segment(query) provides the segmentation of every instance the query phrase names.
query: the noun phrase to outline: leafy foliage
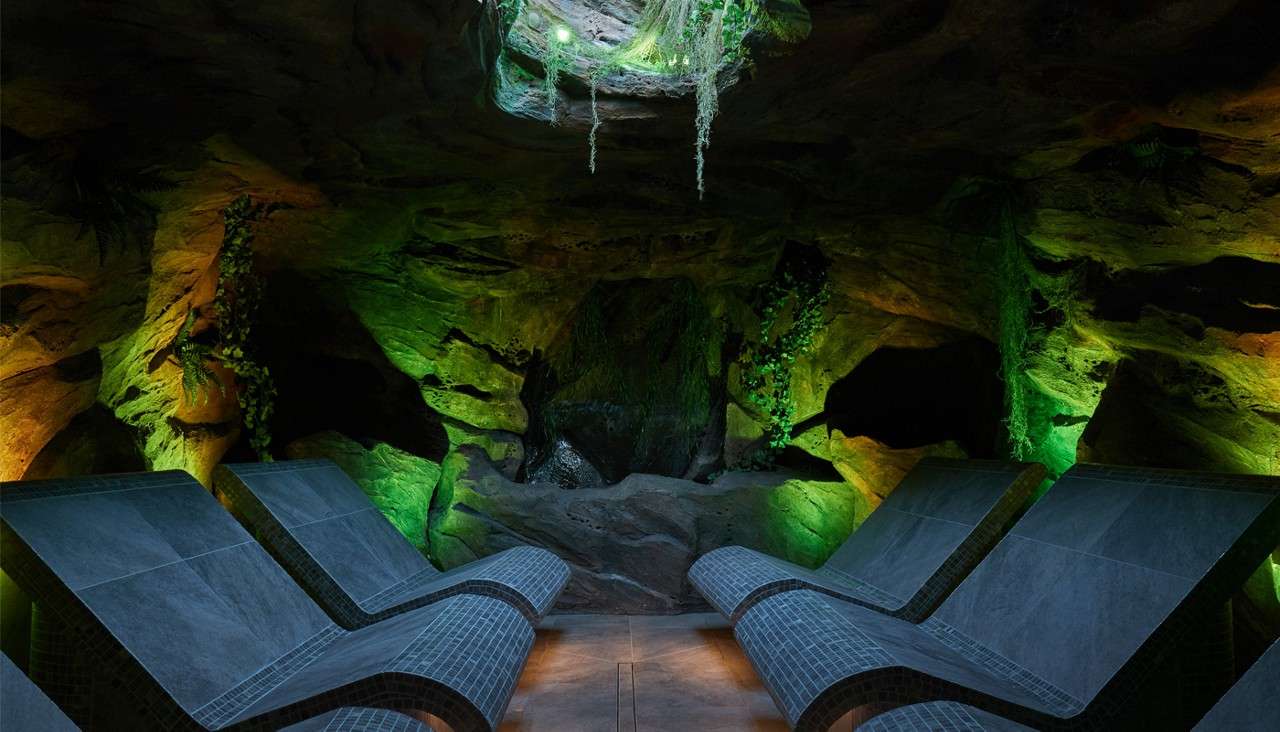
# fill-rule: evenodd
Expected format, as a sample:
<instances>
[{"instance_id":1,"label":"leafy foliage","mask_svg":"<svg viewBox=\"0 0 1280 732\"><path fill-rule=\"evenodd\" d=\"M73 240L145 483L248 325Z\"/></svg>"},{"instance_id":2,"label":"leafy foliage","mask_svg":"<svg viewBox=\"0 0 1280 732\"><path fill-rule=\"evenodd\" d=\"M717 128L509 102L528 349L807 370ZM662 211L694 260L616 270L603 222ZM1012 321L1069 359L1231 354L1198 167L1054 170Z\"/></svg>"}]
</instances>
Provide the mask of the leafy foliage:
<instances>
[{"instance_id":1,"label":"leafy foliage","mask_svg":"<svg viewBox=\"0 0 1280 732\"><path fill-rule=\"evenodd\" d=\"M238 399L242 420L248 433L249 444L264 462L271 459L269 448L271 440L270 420L274 409L275 387L268 368L257 360L252 336L262 298L262 282L254 271L252 245L254 234L251 224L269 214L275 207L270 204L256 204L245 194L233 201L223 212L225 231L219 258L219 277L214 301L221 335L221 360L235 375L239 386Z\"/></svg>"},{"instance_id":2,"label":"leafy foliage","mask_svg":"<svg viewBox=\"0 0 1280 732\"><path fill-rule=\"evenodd\" d=\"M767 415L768 423L765 428L767 447L763 462L769 465L790 440L794 425L795 405L791 390L792 369L797 358L811 349L816 335L825 324L823 313L830 296L826 259L814 248L793 247L785 251L770 281L760 285L754 308L761 321L758 339L746 345L740 359L740 381L747 398ZM787 315L789 320L785 331L779 327Z\"/></svg>"},{"instance_id":3,"label":"leafy foliage","mask_svg":"<svg viewBox=\"0 0 1280 732\"><path fill-rule=\"evenodd\" d=\"M187 315L175 338L173 346L173 353L182 371L182 379L184 398L188 404L200 404L207 403L208 397L207 388L211 382L225 395L225 388L218 376L209 366L209 362L216 359L212 346L199 342L192 337L192 330L199 314L196 310L190 310Z\"/></svg>"},{"instance_id":4,"label":"leafy foliage","mask_svg":"<svg viewBox=\"0 0 1280 732\"><path fill-rule=\"evenodd\" d=\"M1077 272L1067 272L1049 281L1042 281L1017 230L1018 211L1025 205L1021 192L1014 182L981 178L960 180L948 193L943 205L943 219L954 229L968 229L995 243L993 259L996 277L997 341L1001 359L1001 376L1005 384L1005 423L1008 455L1016 459L1038 459L1044 462L1043 445L1033 436L1046 434L1052 414L1045 411L1047 397L1034 386L1027 373L1031 357L1047 335L1044 326L1036 323L1051 311L1057 311L1065 318L1071 316Z\"/></svg>"},{"instance_id":5,"label":"leafy foliage","mask_svg":"<svg viewBox=\"0 0 1280 732\"><path fill-rule=\"evenodd\" d=\"M596 168L597 140L600 123L597 101L599 84L605 76L624 67L654 73L690 77L693 82L697 106L695 118L695 158L699 195L704 193L704 153L710 142L711 125L718 112L719 74L722 69L737 64L750 64L746 43L748 35L763 24L790 38L782 24L770 23L759 0L651 0L645 4L637 33L626 45L604 52L592 45L560 40L553 23L545 31L545 49L536 53L543 67L542 83L553 125L558 123L558 85L560 76L568 70L575 55L585 57L591 70L588 75L592 114L589 136L589 169L593 174ZM508 29L525 7L522 0L497 0L499 19Z\"/></svg>"},{"instance_id":6,"label":"leafy foliage","mask_svg":"<svg viewBox=\"0 0 1280 732\"><path fill-rule=\"evenodd\" d=\"M546 51L541 59L543 66L543 88L552 125L558 124L557 106L559 97L557 86L560 75L569 69L571 58L569 51L573 41L560 41L555 30L548 30L546 34Z\"/></svg>"},{"instance_id":7,"label":"leafy foliage","mask_svg":"<svg viewBox=\"0 0 1280 732\"><path fill-rule=\"evenodd\" d=\"M157 210L144 199L143 195L171 189L176 185L163 175L152 171L123 171L105 165L93 157L81 156L76 159L71 168L72 197L70 216L80 223L77 240L92 228L97 243L100 264L104 263L111 249L117 247L123 249L131 238L137 238L140 248L145 248L145 241L132 229L141 221L150 220Z\"/></svg>"}]
</instances>

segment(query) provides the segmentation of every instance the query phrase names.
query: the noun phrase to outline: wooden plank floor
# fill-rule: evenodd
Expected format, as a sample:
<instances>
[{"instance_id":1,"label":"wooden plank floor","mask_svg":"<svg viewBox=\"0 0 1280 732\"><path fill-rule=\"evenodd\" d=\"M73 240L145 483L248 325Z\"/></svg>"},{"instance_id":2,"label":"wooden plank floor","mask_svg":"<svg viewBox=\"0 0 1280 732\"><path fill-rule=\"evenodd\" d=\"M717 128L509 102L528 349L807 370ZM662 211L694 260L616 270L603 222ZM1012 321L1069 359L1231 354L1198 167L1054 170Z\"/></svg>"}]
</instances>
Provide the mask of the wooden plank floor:
<instances>
[{"instance_id":1,"label":"wooden plank floor","mask_svg":"<svg viewBox=\"0 0 1280 732\"><path fill-rule=\"evenodd\" d=\"M551 615L539 627L535 646L500 730L504 732L654 732L673 730L781 732L788 728L735 641L727 624L715 613L662 616ZM832 730L850 730L846 722Z\"/></svg>"}]
</instances>

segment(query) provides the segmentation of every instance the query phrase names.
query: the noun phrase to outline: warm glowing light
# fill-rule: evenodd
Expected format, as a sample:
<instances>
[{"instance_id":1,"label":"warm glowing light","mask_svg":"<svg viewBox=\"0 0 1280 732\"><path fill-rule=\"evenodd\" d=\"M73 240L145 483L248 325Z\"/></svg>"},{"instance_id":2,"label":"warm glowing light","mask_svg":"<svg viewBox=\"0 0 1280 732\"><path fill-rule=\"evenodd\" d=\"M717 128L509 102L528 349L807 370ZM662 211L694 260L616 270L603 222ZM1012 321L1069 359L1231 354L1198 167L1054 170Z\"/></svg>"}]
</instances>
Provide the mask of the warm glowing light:
<instances>
[{"instance_id":1,"label":"warm glowing light","mask_svg":"<svg viewBox=\"0 0 1280 732\"><path fill-rule=\"evenodd\" d=\"M561 26L556 29L555 34L557 40L561 43L565 43L569 41L571 37L571 33L568 28Z\"/></svg>"}]
</instances>

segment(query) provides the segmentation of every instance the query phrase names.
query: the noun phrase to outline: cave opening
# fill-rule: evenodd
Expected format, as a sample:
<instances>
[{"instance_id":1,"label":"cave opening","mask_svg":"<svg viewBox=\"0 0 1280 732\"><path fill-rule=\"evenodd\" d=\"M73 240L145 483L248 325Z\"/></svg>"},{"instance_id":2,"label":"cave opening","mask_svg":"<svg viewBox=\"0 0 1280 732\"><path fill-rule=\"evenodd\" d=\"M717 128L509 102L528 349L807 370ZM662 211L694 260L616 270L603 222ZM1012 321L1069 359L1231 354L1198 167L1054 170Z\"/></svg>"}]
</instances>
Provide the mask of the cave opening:
<instances>
[{"instance_id":1,"label":"cave opening","mask_svg":"<svg viewBox=\"0 0 1280 732\"><path fill-rule=\"evenodd\" d=\"M391 364L384 351L356 316L338 300L316 300L312 294L324 284L297 272L288 270L273 272L267 281L256 340L260 344L262 360L271 371L277 390L271 427L273 444L281 454L292 441L326 430L338 431L368 447L380 441L414 455L436 461L443 459L449 444L440 416L423 401L418 383ZM252 460L244 436L232 452Z\"/></svg>"},{"instance_id":2,"label":"cave opening","mask_svg":"<svg viewBox=\"0 0 1280 732\"><path fill-rule=\"evenodd\" d=\"M882 347L874 351L847 375L832 385L828 393L824 409L829 429L838 429L847 436L865 435L894 448L911 448L954 440L970 457L989 458L998 456L1001 437L1003 385L999 377L1000 359L995 345L983 338L969 338L931 348Z\"/></svg>"},{"instance_id":3,"label":"cave opening","mask_svg":"<svg viewBox=\"0 0 1280 732\"><path fill-rule=\"evenodd\" d=\"M692 478L704 476L717 466L724 419L714 416L725 398L721 346L723 336L695 287L689 279L671 278L600 283L590 289L550 347L531 364L521 397L531 417L525 440L527 459L524 475L570 487L584 487L617 482L633 472Z\"/></svg>"},{"instance_id":4,"label":"cave opening","mask_svg":"<svg viewBox=\"0 0 1280 732\"><path fill-rule=\"evenodd\" d=\"M763 676L808 658L838 623L862 618L909 635L942 606L980 665L989 650L1030 673L1046 704L1025 708L1015 685L956 695L1040 729L1073 724L1189 730L1203 694L1108 720L1122 705L1084 687L1128 690L1154 657L1182 659L1166 624L1231 605L1236 628L1184 632L1215 644L1214 683L1230 681L1280 635L1280 552L1263 562L1280 511L1280 122L1280 0L976 2L972 0L396 0L316 3L0 0L0 501L3 647L31 677L31 594L64 621L117 645L79 644L109 678L137 680L140 712L182 716L85 728L343 726L294 713L377 698L376 668L398 668L397 690L463 691L445 678L415 679L433 660L487 683L483 705L457 699L413 713L436 729L609 728L626 716L636 729L822 729ZM790 637L754 647L788 664L750 656L751 619L782 617ZM76 576L63 593L39 564L41 535ZM995 556L1018 521L1041 541L1014 563ZM704 582L775 574L735 602ZM692 670L719 676L715 684L665 684L668 704L643 686ZM244 490L312 541L302 557ZM900 675L866 673L856 687L883 699ZM288 674L287 682L248 700L265 669ZM556 652L589 635L593 659ZM604 670L603 698L574 681ZM359 686L318 684L340 665ZM555 714L565 700L605 721ZM721 613L648 623L639 614ZM1170 605L1185 579L1197 607ZM486 716L435 723L441 709ZM1197 673L1155 691L1177 697ZM777 601L775 614L728 606ZM1077 717L1049 720L1058 699ZM308 586L327 573L341 588Z\"/></svg>"}]
</instances>

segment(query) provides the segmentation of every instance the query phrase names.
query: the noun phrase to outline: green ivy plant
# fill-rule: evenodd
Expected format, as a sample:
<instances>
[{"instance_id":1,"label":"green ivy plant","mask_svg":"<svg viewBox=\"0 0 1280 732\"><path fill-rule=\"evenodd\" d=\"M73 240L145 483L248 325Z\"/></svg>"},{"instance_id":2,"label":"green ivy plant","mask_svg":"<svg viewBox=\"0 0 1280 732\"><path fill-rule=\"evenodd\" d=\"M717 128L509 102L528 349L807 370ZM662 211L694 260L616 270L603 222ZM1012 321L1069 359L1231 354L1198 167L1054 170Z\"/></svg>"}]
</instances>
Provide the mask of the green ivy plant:
<instances>
[{"instance_id":1,"label":"green ivy plant","mask_svg":"<svg viewBox=\"0 0 1280 732\"><path fill-rule=\"evenodd\" d=\"M225 230L219 257L219 273L214 302L220 333L220 359L236 375L240 413L251 447L264 462L272 459L269 450L271 439L270 422L274 408L276 390L268 368L257 360L252 335L262 297L262 281L254 271L252 244L254 236L252 224L274 210L274 205L253 202L246 194L234 200L223 212Z\"/></svg>"},{"instance_id":2,"label":"green ivy plant","mask_svg":"<svg viewBox=\"0 0 1280 732\"><path fill-rule=\"evenodd\" d=\"M208 386L212 384L225 396L225 386L210 366L210 362L219 359L211 346L195 340L192 336L192 330L198 317L197 310L190 310L187 315L175 338L173 346L173 354L182 373L182 382L185 402L192 405L208 403Z\"/></svg>"},{"instance_id":3,"label":"green ivy plant","mask_svg":"<svg viewBox=\"0 0 1280 732\"><path fill-rule=\"evenodd\" d=\"M733 64L751 64L745 40L752 31L764 24L793 41L780 24L770 24L759 0L651 0L646 3L637 34L626 44L605 52L594 46L560 38L563 29L551 24L546 28L544 49L533 51L543 67L543 91L546 97L552 124L558 123L558 85L560 76L568 70L574 54L587 60L592 119L589 135L589 170L594 174L596 167L597 139L600 124L597 96L599 84L604 77L623 68L666 75L689 77L693 82L696 100L695 129L695 153L697 184L700 197L705 193L704 154L710 142L711 125L718 112L719 72ZM496 6L505 37L525 7L522 0L497 0Z\"/></svg>"},{"instance_id":4,"label":"green ivy plant","mask_svg":"<svg viewBox=\"0 0 1280 732\"><path fill-rule=\"evenodd\" d=\"M759 461L770 466L791 438L796 408L791 389L792 371L795 361L812 348L816 336L825 324L824 309L831 296L826 261L817 251L794 250L801 254L783 255L772 278L758 289L754 309L760 320L758 339L746 344L740 357L740 382L747 399L764 413L768 421L764 429L767 448ZM784 331L780 325L789 313L789 321Z\"/></svg>"}]
</instances>

